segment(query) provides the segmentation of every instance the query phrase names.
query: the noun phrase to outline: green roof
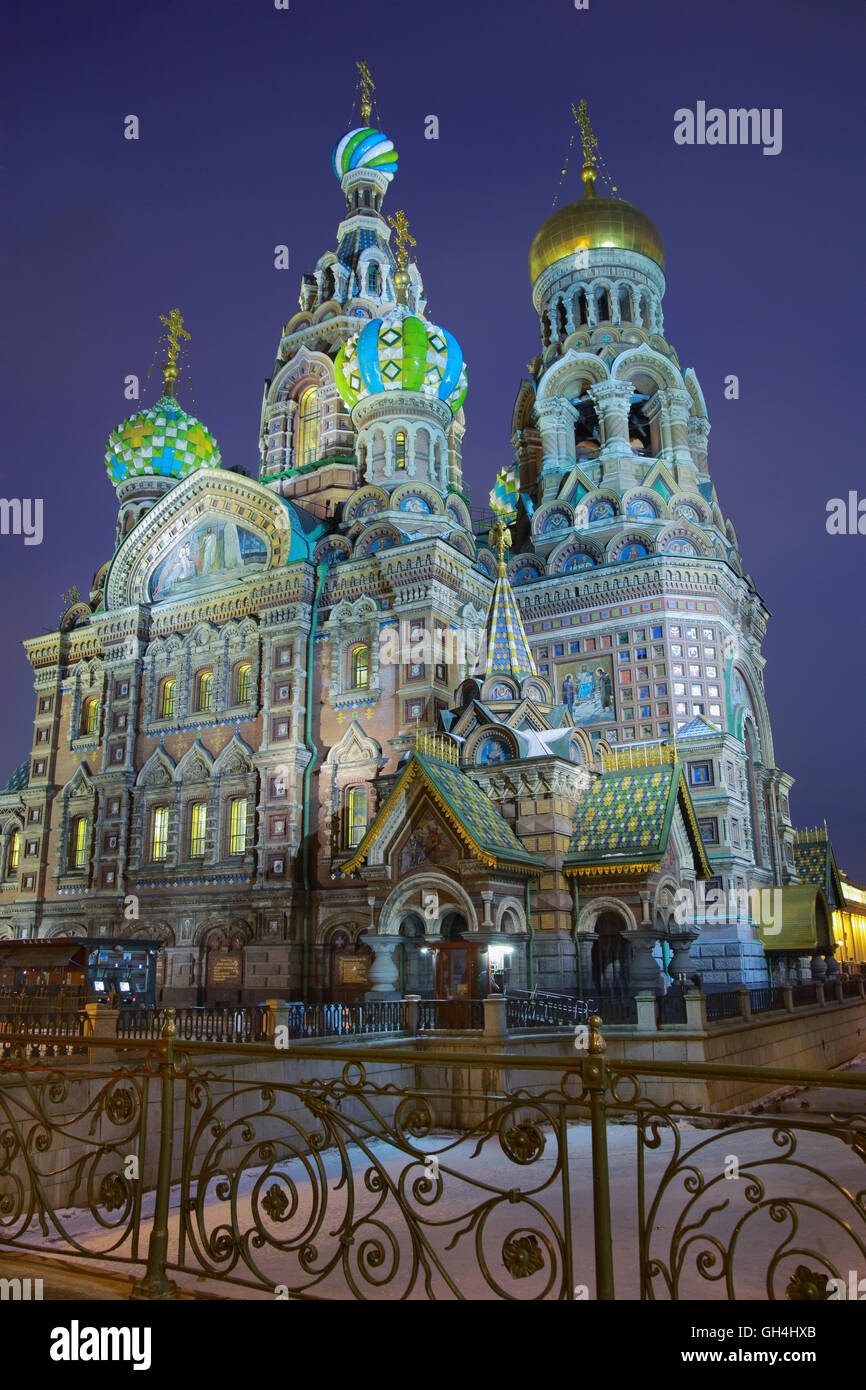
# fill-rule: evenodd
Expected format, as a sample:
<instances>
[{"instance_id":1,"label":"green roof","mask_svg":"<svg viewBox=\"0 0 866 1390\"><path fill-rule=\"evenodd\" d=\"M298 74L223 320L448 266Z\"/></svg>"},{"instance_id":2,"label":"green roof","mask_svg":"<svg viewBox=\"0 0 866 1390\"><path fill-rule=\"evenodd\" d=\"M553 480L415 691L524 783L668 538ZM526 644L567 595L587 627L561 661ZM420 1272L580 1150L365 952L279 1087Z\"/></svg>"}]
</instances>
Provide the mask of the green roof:
<instances>
[{"instance_id":1,"label":"green roof","mask_svg":"<svg viewBox=\"0 0 866 1390\"><path fill-rule=\"evenodd\" d=\"M680 805L692 845L700 877L708 877L710 872L691 801L680 764L666 764L612 770L579 794L574 814L572 838L565 862L566 871L576 872L583 867L638 863L647 864L661 860L666 851L675 809Z\"/></svg>"},{"instance_id":2,"label":"green roof","mask_svg":"<svg viewBox=\"0 0 866 1390\"><path fill-rule=\"evenodd\" d=\"M355 853L341 868L344 875L352 874L364 861L387 821L392 804L402 796L412 782L420 778L447 819L471 850L492 867L510 865L539 870L545 865L543 860L527 851L485 793L458 767L414 752Z\"/></svg>"}]
</instances>

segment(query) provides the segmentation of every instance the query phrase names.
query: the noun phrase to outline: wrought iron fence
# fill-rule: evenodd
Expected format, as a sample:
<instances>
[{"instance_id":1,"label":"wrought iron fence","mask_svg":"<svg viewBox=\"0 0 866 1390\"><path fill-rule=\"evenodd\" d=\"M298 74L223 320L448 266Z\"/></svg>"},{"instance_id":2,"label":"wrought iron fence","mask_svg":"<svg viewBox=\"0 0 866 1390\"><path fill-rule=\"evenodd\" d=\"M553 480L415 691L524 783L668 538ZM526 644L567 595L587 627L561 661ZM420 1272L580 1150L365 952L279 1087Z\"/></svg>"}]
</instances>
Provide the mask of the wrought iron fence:
<instances>
[{"instance_id":1,"label":"wrought iron fence","mask_svg":"<svg viewBox=\"0 0 866 1390\"><path fill-rule=\"evenodd\" d=\"M680 989L675 987L660 997L657 1002L657 1019L660 1024L685 1024L687 1020L685 993Z\"/></svg>"},{"instance_id":2,"label":"wrought iron fence","mask_svg":"<svg viewBox=\"0 0 866 1390\"><path fill-rule=\"evenodd\" d=\"M752 1013L758 1013L785 1009L783 987L761 987L749 990L750 1005Z\"/></svg>"},{"instance_id":3,"label":"wrought iron fence","mask_svg":"<svg viewBox=\"0 0 866 1390\"><path fill-rule=\"evenodd\" d=\"M125 1041L123 1064L62 1067L46 1058L27 1058L27 1037L16 1040L17 1055L0 1062L0 1246L121 1264L141 1274L139 1297L172 1298L179 1282L252 1289L265 1298L324 1299L674 1299L799 1297L803 1266L817 1286L866 1261L863 1172L866 1161L866 1076L712 1063L608 1061L596 1018L592 1019L588 1053L561 1058L394 1048L307 1048L274 1056L273 1046L249 1044L235 1055L258 1062L261 1074L224 1072L225 1045L179 1042L169 1011L162 1039ZM700 1099L703 1088L737 1081L767 1093L791 1085L833 1092L826 1113L722 1114ZM728 1181L731 1154L737 1157L738 1182ZM286 1079L286 1062L294 1057L296 1079ZM93 1049L118 1047L117 1040L102 1040Z\"/></svg>"},{"instance_id":4,"label":"wrought iron fence","mask_svg":"<svg viewBox=\"0 0 866 1390\"><path fill-rule=\"evenodd\" d=\"M729 1018L741 1017L741 1010L739 994L734 990L710 993L706 994L706 1016L708 1021Z\"/></svg>"},{"instance_id":5,"label":"wrought iron fence","mask_svg":"<svg viewBox=\"0 0 866 1390\"><path fill-rule=\"evenodd\" d=\"M16 1012L0 1014L0 1057L10 1057L16 1054L23 1037L27 1036L26 1053L30 1058L47 1057L62 1057L86 1053L86 1047L76 1044L76 1040L82 1039L86 1034L85 1014L56 1012L40 1013Z\"/></svg>"},{"instance_id":6,"label":"wrought iron fence","mask_svg":"<svg viewBox=\"0 0 866 1390\"><path fill-rule=\"evenodd\" d=\"M263 1041L265 1037L263 1011L259 1006L207 1007L190 1006L173 1009L177 1036L186 1041L223 1042L229 1044ZM131 1039L160 1038L168 1013L167 1008L147 1008L136 1010L124 1010L117 1015L116 1034L118 1038Z\"/></svg>"},{"instance_id":7,"label":"wrought iron fence","mask_svg":"<svg viewBox=\"0 0 866 1390\"><path fill-rule=\"evenodd\" d=\"M311 1004L293 1003L279 1010L278 1025L288 1027L288 1038L344 1036L352 1036L403 1031L405 1027L405 1004L403 1000L375 1001L349 1004Z\"/></svg>"},{"instance_id":8,"label":"wrought iron fence","mask_svg":"<svg viewBox=\"0 0 866 1390\"><path fill-rule=\"evenodd\" d=\"M637 1006L634 998L617 993L601 991L590 999L542 992L509 989L506 998L507 1027L522 1028L568 1026L587 1021L593 1013L599 1014L605 1024L612 1025L637 1023Z\"/></svg>"},{"instance_id":9,"label":"wrought iron fence","mask_svg":"<svg viewBox=\"0 0 866 1390\"><path fill-rule=\"evenodd\" d=\"M817 1002L817 991L815 983L807 983L793 986L791 991L792 997L792 1002L794 1006L812 1005Z\"/></svg>"},{"instance_id":10,"label":"wrought iron fence","mask_svg":"<svg viewBox=\"0 0 866 1390\"><path fill-rule=\"evenodd\" d=\"M421 1000L418 1005L419 1015L419 1027L420 1031L441 1030L479 1030L484 1028L484 1017L483 1000Z\"/></svg>"}]
</instances>

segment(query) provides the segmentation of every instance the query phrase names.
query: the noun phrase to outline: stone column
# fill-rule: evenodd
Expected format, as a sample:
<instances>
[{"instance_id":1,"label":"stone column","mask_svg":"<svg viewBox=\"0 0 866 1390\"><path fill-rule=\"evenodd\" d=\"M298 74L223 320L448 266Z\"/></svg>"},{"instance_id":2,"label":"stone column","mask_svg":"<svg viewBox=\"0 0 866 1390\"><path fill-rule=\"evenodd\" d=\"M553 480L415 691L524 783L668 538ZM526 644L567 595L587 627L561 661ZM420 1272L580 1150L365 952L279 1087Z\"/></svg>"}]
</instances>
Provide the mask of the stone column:
<instances>
[{"instance_id":1,"label":"stone column","mask_svg":"<svg viewBox=\"0 0 866 1390\"><path fill-rule=\"evenodd\" d=\"M813 981L820 982L824 980L828 972L827 964L824 957L821 953L816 953L811 958L811 977Z\"/></svg>"},{"instance_id":2,"label":"stone column","mask_svg":"<svg viewBox=\"0 0 866 1390\"><path fill-rule=\"evenodd\" d=\"M667 423L670 446L670 462L674 466L679 482L683 483L694 478L696 470L689 447L688 426L689 415L692 402L690 394L686 390L669 389L658 391L662 412L662 420Z\"/></svg>"},{"instance_id":3,"label":"stone column","mask_svg":"<svg viewBox=\"0 0 866 1390\"><path fill-rule=\"evenodd\" d=\"M397 986L399 971L393 959L393 952L403 939L400 935L382 934L375 932L365 932L358 938L373 951L373 959L369 973L373 988L365 993L365 999L370 1000L400 998Z\"/></svg>"},{"instance_id":4,"label":"stone column","mask_svg":"<svg viewBox=\"0 0 866 1390\"><path fill-rule=\"evenodd\" d=\"M692 968L690 954L691 946L701 933L697 928L686 928L670 934L669 939L673 954L668 966L669 972L674 980L682 976L688 976Z\"/></svg>"},{"instance_id":5,"label":"stone column","mask_svg":"<svg viewBox=\"0 0 866 1390\"><path fill-rule=\"evenodd\" d=\"M638 928L639 929L621 932L622 936L632 948L633 955L630 970L630 981L632 988L638 991L649 990L659 993L662 985L661 974L657 962L652 954L654 946L659 938L658 934L654 929Z\"/></svg>"},{"instance_id":6,"label":"stone column","mask_svg":"<svg viewBox=\"0 0 866 1390\"><path fill-rule=\"evenodd\" d=\"M536 405L536 417L542 441L542 478L545 500L554 495L562 474L571 469L575 462L574 441L574 423L577 413L570 403L560 398L555 398L548 400L543 400Z\"/></svg>"},{"instance_id":7,"label":"stone column","mask_svg":"<svg viewBox=\"0 0 866 1390\"><path fill-rule=\"evenodd\" d=\"M602 446L597 459L602 465L602 485L616 488L623 491L637 483L635 457L629 442L628 416L633 388L631 382L607 381L589 387L589 393L596 406L600 421Z\"/></svg>"},{"instance_id":8,"label":"stone column","mask_svg":"<svg viewBox=\"0 0 866 1390\"><path fill-rule=\"evenodd\" d=\"M702 417L689 416L687 424L688 440L691 455L698 473L704 476L708 471L708 446L707 442L711 423Z\"/></svg>"},{"instance_id":9,"label":"stone column","mask_svg":"<svg viewBox=\"0 0 866 1390\"><path fill-rule=\"evenodd\" d=\"M593 990L592 965L592 947L594 942L598 940L598 934L579 930L575 939L576 951L579 957L580 967L578 974L578 985L582 983L583 997L591 997Z\"/></svg>"}]
</instances>

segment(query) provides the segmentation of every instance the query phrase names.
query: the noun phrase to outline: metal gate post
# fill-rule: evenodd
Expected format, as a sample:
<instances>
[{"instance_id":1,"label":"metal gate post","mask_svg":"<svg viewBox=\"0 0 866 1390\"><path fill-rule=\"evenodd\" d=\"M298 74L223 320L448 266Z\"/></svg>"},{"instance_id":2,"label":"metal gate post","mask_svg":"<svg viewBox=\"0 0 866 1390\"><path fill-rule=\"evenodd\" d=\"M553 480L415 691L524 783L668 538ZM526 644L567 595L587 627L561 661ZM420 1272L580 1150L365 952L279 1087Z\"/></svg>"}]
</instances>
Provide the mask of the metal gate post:
<instances>
[{"instance_id":1,"label":"metal gate post","mask_svg":"<svg viewBox=\"0 0 866 1390\"><path fill-rule=\"evenodd\" d=\"M164 1046L159 1065L161 1091L159 1153L153 1222L148 1247L147 1266L143 1278L135 1283L131 1297L136 1299L165 1300L178 1298L177 1286L167 1278L166 1267L168 1248L168 1224L172 1167L174 1116L174 1046L176 1035L176 1010L172 1007L167 1007L161 1037Z\"/></svg>"},{"instance_id":2,"label":"metal gate post","mask_svg":"<svg viewBox=\"0 0 866 1390\"><path fill-rule=\"evenodd\" d=\"M598 1015L593 1015L589 1020L590 1035L587 1059L583 1062L583 1082L590 1096L596 1296L599 1300L610 1301L615 1299L610 1204L610 1196L605 1097L607 1081L604 1053L606 1045L600 1031L602 1022Z\"/></svg>"}]
</instances>

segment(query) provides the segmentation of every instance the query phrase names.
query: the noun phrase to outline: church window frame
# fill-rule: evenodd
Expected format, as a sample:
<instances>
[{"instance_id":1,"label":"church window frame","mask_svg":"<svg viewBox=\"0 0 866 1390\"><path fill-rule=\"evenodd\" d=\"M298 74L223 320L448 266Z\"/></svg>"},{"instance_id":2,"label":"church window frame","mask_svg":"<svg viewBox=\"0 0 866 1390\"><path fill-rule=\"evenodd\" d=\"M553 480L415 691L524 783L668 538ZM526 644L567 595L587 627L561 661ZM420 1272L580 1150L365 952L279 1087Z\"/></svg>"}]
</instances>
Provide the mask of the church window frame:
<instances>
[{"instance_id":1,"label":"church window frame","mask_svg":"<svg viewBox=\"0 0 866 1390\"><path fill-rule=\"evenodd\" d=\"M244 795L230 797L227 804L227 848L229 855L240 855L246 853L247 841L248 811L248 798Z\"/></svg>"},{"instance_id":2,"label":"church window frame","mask_svg":"<svg viewBox=\"0 0 866 1390\"><path fill-rule=\"evenodd\" d=\"M295 467L301 467L313 463L319 457L320 445L321 404L318 386L310 385L303 390L298 399L295 454Z\"/></svg>"},{"instance_id":3,"label":"church window frame","mask_svg":"<svg viewBox=\"0 0 866 1390\"><path fill-rule=\"evenodd\" d=\"M159 695L159 718L164 719L175 717L177 704L177 679L173 675L162 680Z\"/></svg>"},{"instance_id":4,"label":"church window frame","mask_svg":"<svg viewBox=\"0 0 866 1390\"><path fill-rule=\"evenodd\" d=\"M21 856L21 830L15 829L10 836L6 876L11 877L19 868Z\"/></svg>"},{"instance_id":5,"label":"church window frame","mask_svg":"<svg viewBox=\"0 0 866 1390\"><path fill-rule=\"evenodd\" d=\"M349 678L350 688L354 690L365 690L369 688L370 680L370 643L363 642L355 644L350 650L349 657Z\"/></svg>"},{"instance_id":6,"label":"church window frame","mask_svg":"<svg viewBox=\"0 0 866 1390\"><path fill-rule=\"evenodd\" d=\"M206 852L208 808L206 801L195 801L190 804L189 813L189 859L204 859Z\"/></svg>"},{"instance_id":7,"label":"church window frame","mask_svg":"<svg viewBox=\"0 0 866 1390\"><path fill-rule=\"evenodd\" d=\"M367 830L369 801L368 787L364 784L356 784L346 789L345 800L346 846L350 849L356 849L361 843Z\"/></svg>"},{"instance_id":8,"label":"church window frame","mask_svg":"<svg viewBox=\"0 0 866 1390\"><path fill-rule=\"evenodd\" d=\"M235 685L236 685L235 698L238 705L250 703L253 697L253 676L251 663L243 662L238 665L236 672Z\"/></svg>"},{"instance_id":9,"label":"church window frame","mask_svg":"<svg viewBox=\"0 0 866 1390\"><path fill-rule=\"evenodd\" d=\"M83 737L97 732L98 724L99 700L97 696L89 696L83 701L81 719L80 732Z\"/></svg>"},{"instance_id":10,"label":"church window frame","mask_svg":"<svg viewBox=\"0 0 866 1390\"><path fill-rule=\"evenodd\" d=\"M407 435L405 430L400 429L396 431L394 439L395 455L395 470L405 470L406 466L407 442Z\"/></svg>"},{"instance_id":11,"label":"church window frame","mask_svg":"<svg viewBox=\"0 0 866 1390\"><path fill-rule=\"evenodd\" d=\"M159 805L152 808L150 819L149 850L150 862L157 863L164 862L168 857L170 810L169 805Z\"/></svg>"},{"instance_id":12,"label":"church window frame","mask_svg":"<svg viewBox=\"0 0 866 1390\"><path fill-rule=\"evenodd\" d=\"M86 867L88 842L88 821L86 815L78 815L72 818L70 826L68 865L72 871L82 870Z\"/></svg>"},{"instance_id":13,"label":"church window frame","mask_svg":"<svg viewBox=\"0 0 866 1390\"><path fill-rule=\"evenodd\" d=\"M196 713L212 713L214 705L214 674L211 668L198 672L195 680L196 702Z\"/></svg>"}]
</instances>

